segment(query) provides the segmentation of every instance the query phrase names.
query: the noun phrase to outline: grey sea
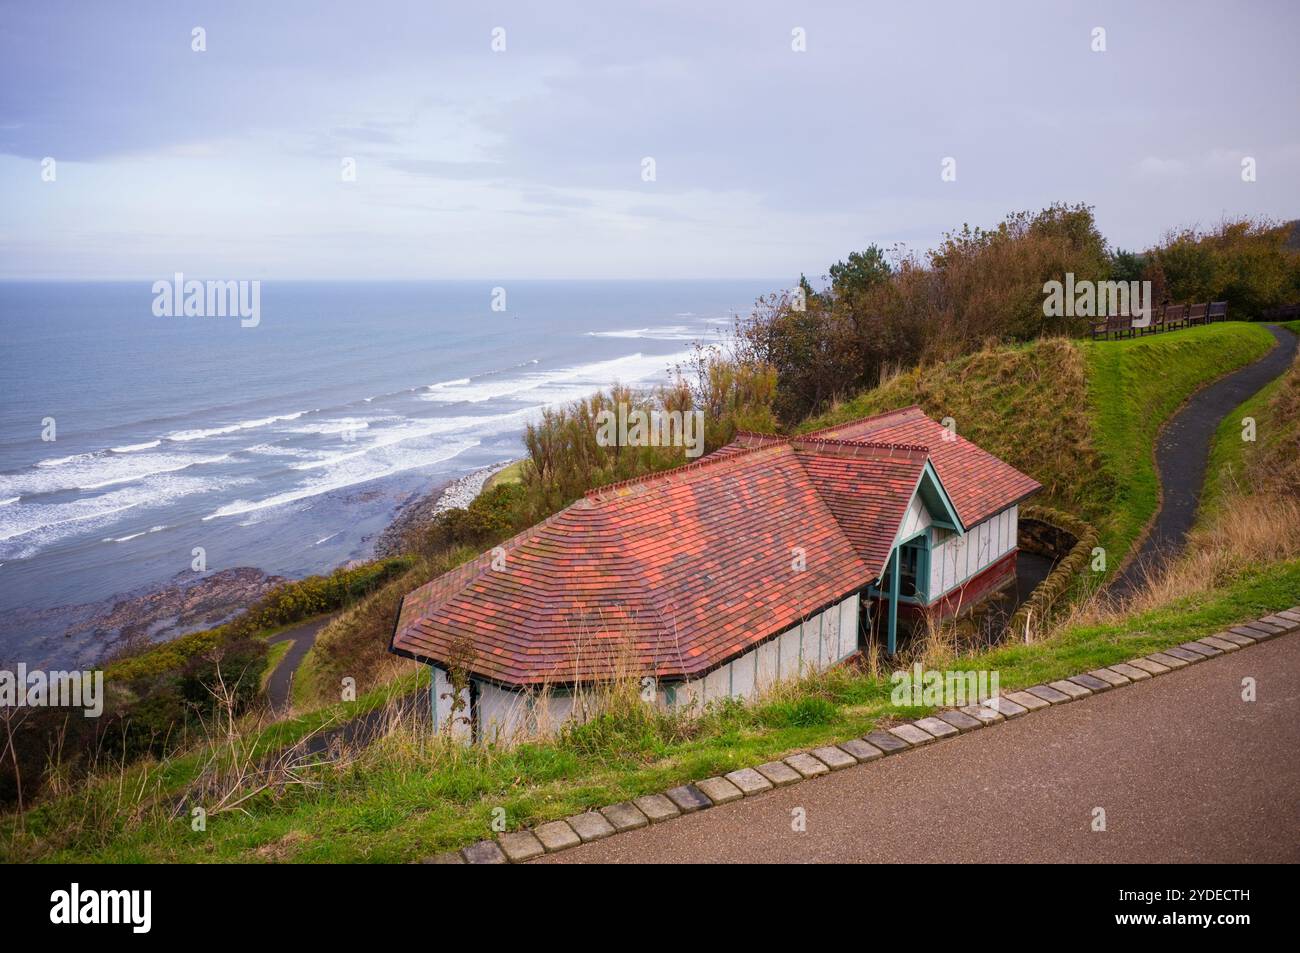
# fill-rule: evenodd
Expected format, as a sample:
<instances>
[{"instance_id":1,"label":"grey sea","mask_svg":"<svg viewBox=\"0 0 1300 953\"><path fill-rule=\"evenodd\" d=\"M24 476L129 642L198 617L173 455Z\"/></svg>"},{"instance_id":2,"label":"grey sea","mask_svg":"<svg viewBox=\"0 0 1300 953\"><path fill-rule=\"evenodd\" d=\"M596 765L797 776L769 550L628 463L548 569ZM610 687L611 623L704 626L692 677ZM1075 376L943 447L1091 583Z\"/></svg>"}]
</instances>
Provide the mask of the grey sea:
<instances>
[{"instance_id":1,"label":"grey sea","mask_svg":"<svg viewBox=\"0 0 1300 953\"><path fill-rule=\"evenodd\" d=\"M58 607L82 605L159 585L191 571L199 549L208 572L244 566L294 578L364 557L401 503L441 482L520 456L523 429L540 411L616 382L645 386L662 380L696 343L713 341L779 281L657 282L262 282L257 326L230 317L158 317L151 282L0 282L0 658L60 662Z\"/></svg>"}]
</instances>

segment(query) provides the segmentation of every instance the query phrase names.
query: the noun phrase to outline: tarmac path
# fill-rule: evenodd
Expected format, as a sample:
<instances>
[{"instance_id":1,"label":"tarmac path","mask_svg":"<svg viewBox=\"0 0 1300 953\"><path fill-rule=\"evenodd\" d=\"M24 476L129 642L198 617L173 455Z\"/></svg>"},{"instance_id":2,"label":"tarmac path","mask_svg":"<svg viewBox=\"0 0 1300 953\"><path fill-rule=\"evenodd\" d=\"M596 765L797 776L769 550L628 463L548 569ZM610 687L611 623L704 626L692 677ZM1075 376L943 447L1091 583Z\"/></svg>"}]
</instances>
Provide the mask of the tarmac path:
<instances>
[{"instance_id":1,"label":"tarmac path","mask_svg":"<svg viewBox=\"0 0 1300 953\"><path fill-rule=\"evenodd\" d=\"M1286 371L1296 356L1297 335L1275 325L1267 325L1279 343L1259 360L1227 375L1194 394L1160 431L1156 449L1156 467L1161 493L1160 506L1148 531L1141 541L1135 557L1117 574L1109 589L1111 595L1121 597L1135 589L1150 568L1181 550L1195 521L1213 438L1223 419L1248 398Z\"/></svg>"},{"instance_id":2,"label":"tarmac path","mask_svg":"<svg viewBox=\"0 0 1300 953\"><path fill-rule=\"evenodd\" d=\"M1151 679L808 781L540 858L538 863L985 862L1300 862L1300 667L1300 633L1293 633ZM1256 678L1257 701L1242 700L1242 680ZM1092 830L1096 807L1105 809L1106 831ZM806 831L793 830L796 808L805 812Z\"/></svg>"}]
</instances>

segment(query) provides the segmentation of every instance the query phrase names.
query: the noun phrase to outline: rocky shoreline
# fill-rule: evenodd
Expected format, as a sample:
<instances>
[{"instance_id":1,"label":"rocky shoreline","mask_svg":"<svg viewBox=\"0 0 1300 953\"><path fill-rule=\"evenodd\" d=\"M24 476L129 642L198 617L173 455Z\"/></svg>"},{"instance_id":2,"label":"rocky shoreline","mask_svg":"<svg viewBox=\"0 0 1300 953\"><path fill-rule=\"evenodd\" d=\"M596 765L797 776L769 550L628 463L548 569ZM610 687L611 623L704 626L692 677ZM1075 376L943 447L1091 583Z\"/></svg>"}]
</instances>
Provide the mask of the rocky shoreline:
<instances>
[{"instance_id":1,"label":"rocky shoreline","mask_svg":"<svg viewBox=\"0 0 1300 953\"><path fill-rule=\"evenodd\" d=\"M24 640L13 648L17 656L30 664L70 664L88 668L108 657L225 623L287 579L250 567L238 567L200 575L184 571L158 587L144 587L92 602L35 611L18 610L13 620L24 633Z\"/></svg>"},{"instance_id":2,"label":"rocky shoreline","mask_svg":"<svg viewBox=\"0 0 1300 953\"><path fill-rule=\"evenodd\" d=\"M245 566L199 575L184 572L162 584L121 593L93 602L34 611L19 610L12 619L24 636L10 649L29 664L72 663L85 667L122 652L225 623L288 579ZM437 515L451 508L467 508L492 476L511 464L507 460L407 497L398 507L386 528L375 537L367 559L398 555L409 550L406 541L427 527Z\"/></svg>"},{"instance_id":3,"label":"rocky shoreline","mask_svg":"<svg viewBox=\"0 0 1300 953\"><path fill-rule=\"evenodd\" d=\"M492 466L484 468L437 487L425 494L416 494L400 506L389 525L376 537L372 552L374 559L402 554L407 549L406 540L428 527L434 518L444 511L455 508L466 508L479 494L488 480L513 462L508 460Z\"/></svg>"}]
</instances>

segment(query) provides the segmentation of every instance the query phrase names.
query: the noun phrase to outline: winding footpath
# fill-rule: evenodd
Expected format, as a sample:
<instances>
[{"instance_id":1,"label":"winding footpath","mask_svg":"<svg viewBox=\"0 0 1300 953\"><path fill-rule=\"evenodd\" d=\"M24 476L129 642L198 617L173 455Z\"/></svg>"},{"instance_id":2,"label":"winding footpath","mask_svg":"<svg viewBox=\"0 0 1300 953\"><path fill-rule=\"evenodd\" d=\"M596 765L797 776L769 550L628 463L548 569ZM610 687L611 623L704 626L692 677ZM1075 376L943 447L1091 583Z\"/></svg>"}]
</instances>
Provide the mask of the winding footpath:
<instances>
[{"instance_id":1,"label":"winding footpath","mask_svg":"<svg viewBox=\"0 0 1300 953\"><path fill-rule=\"evenodd\" d=\"M376 554L397 555L399 551L393 548L403 533L414 523L429 519L450 508L469 506L493 476L510 465L511 460L478 470L436 488L427 497L419 498L403 508L381 536L376 548ZM288 713L292 702L292 680L321 630L336 617L336 613L301 623L267 640L269 646L292 640L291 647L277 665L267 682L266 694L273 711L280 714Z\"/></svg>"},{"instance_id":2,"label":"winding footpath","mask_svg":"<svg viewBox=\"0 0 1300 953\"><path fill-rule=\"evenodd\" d=\"M292 644L267 681L266 692L269 703L276 713L286 713L291 706L293 678L307 653L312 647L319 633L335 616L330 615L311 620L293 627L267 640L269 646L290 640Z\"/></svg>"},{"instance_id":3,"label":"winding footpath","mask_svg":"<svg viewBox=\"0 0 1300 953\"><path fill-rule=\"evenodd\" d=\"M1278 344L1261 359L1222 378L1196 393L1163 427L1157 439L1156 466L1161 493L1160 506L1134 557L1117 574L1108 591L1113 597L1124 597L1137 588L1149 570L1181 549L1194 522L1205 477L1211 444L1217 429L1227 415L1263 387L1286 371L1296 355L1297 337L1288 330L1274 325L1267 325Z\"/></svg>"}]
</instances>

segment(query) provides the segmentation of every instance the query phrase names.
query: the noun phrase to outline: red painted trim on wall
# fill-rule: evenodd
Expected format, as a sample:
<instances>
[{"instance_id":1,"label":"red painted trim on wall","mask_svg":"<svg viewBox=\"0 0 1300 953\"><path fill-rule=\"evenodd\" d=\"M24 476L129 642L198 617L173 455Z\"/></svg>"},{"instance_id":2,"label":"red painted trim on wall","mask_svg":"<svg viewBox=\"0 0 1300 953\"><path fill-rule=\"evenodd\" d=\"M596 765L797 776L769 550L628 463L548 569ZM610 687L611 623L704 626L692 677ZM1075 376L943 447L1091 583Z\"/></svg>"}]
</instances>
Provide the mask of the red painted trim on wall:
<instances>
[{"instance_id":1,"label":"red painted trim on wall","mask_svg":"<svg viewBox=\"0 0 1300 953\"><path fill-rule=\"evenodd\" d=\"M915 618L927 613L935 621L944 621L970 609L994 593L1014 583L1016 575L1016 561L1018 550L1014 549L934 602L924 607L899 601L899 617ZM877 598L873 600L880 608L886 605L886 600Z\"/></svg>"}]
</instances>

